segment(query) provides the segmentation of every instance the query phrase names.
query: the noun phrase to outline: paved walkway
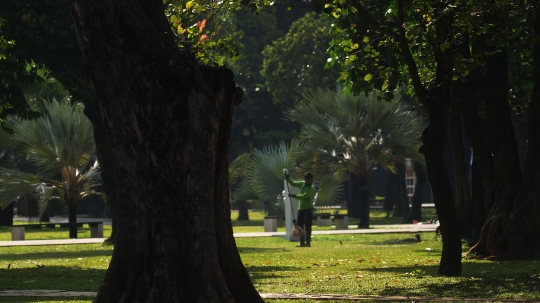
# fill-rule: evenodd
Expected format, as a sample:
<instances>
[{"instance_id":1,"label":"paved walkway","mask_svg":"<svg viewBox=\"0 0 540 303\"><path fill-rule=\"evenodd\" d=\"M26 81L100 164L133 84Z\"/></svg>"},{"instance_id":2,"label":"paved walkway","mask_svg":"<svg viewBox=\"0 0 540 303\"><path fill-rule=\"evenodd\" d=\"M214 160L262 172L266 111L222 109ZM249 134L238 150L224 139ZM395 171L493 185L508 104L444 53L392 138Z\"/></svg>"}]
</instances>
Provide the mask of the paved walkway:
<instances>
[{"instance_id":1,"label":"paved walkway","mask_svg":"<svg viewBox=\"0 0 540 303\"><path fill-rule=\"evenodd\" d=\"M374 234L397 233L406 233L410 234L422 232L434 232L438 225L432 224L399 224L397 225L376 225L369 229L359 229L337 230L315 231L311 232L314 235L353 234ZM69 239L47 240L35 240L13 241L0 241L0 247L21 246L61 245L76 244L91 244L102 243L106 238L83 238L81 239ZM285 237L285 232L249 232L245 233L234 233L234 238L257 237L270 237L274 236L281 237Z\"/></svg>"},{"instance_id":2,"label":"paved walkway","mask_svg":"<svg viewBox=\"0 0 540 303\"><path fill-rule=\"evenodd\" d=\"M539 302L532 300L509 299L491 298L470 298L448 297L438 297L416 296L407 297L405 296L388 296L366 295L329 294L291 294L269 293L259 293L263 299L280 299L313 300L321 301L324 300L340 300L359 301L363 300L386 301L400 301L413 302L417 301L436 302L442 302L440 301L451 302L461 301L468 302ZM85 292L54 290L0 290L0 297L87 297L91 298L96 296L97 292Z\"/></svg>"}]
</instances>

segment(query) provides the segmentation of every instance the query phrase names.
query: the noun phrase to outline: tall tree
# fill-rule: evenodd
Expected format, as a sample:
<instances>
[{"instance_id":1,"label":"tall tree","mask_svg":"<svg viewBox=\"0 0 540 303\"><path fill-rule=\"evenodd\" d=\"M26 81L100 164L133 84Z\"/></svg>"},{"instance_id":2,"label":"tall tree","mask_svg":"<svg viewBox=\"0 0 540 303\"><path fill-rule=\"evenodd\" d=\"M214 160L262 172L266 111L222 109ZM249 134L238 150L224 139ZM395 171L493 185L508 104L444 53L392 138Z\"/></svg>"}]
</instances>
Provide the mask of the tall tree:
<instances>
[{"instance_id":1,"label":"tall tree","mask_svg":"<svg viewBox=\"0 0 540 303\"><path fill-rule=\"evenodd\" d=\"M51 199L57 199L64 202L69 210L70 238L77 238L76 209L84 197L97 193L95 189L99 185L99 171L95 156L95 152L91 122L83 115L81 105L73 107L65 100L61 102L54 101L44 103L44 116L38 119L14 122L14 143L20 145L21 152L25 155L15 167L0 167L0 198L6 202L13 202L22 194L30 193L38 197L40 213L44 213ZM28 169L28 162L33 169Z\"/></svg>"},{"instance_id":2,"label":"tall tree","mask_svg":"<svg viewBox=\"0 0 540 303\"><path fill-rule=\"evenodd\" d=\"M302 135L305 139L316 151L312 157L315 174L331 171L345 171L354 173L361 191L359 204L360 208L360 219L359 228L369 228L369 194L370 168L377 163L393 173L398 172L398 166L405 162L406 157L422 161L421 156L418 152L420 133L424 126L423 118L397 99L390 102L380 102L373 96L354 96L320 89L308 92L304 96L305 104L298 103L294 108L287 112L288 118L302 125ZM404 188L406 182L402 179Z\"/></svg>"},{"instance_id":3,"label":"tall tree","mask_svg":"<svg viewBox=\"0 0 540 303\"><path fill-rule=\"evenodd\" d=\"M116 162L115 181L117 186L118 220L117 239L110 265L95 302L262 302L242 263L232 235L227 184L229 139L234 105L241 101L242 91L235 86L232 73L226 69L200 66L188 50L180 50L174 43L162 0L144 1L69 1L75 28L90 82L104 122L104 127L113 158Z\"/></svg>"},{"instance_id":4,"label":"tall tree","mask_svg":"<svg viewBox=\"0 0 540 303\"><path fill-rule=\"evenodd\" d=\"M454 200L443 158L443 150L448 121L448 116L451 98L451 86L454 69L454 50L451 43L454 36L453 25L455 19L454 10L456 6L453 2L425 1L407 2L403 0L391 1L349 0L344 2L333 1L325 6L326 12L334 16L340 24L337 28L346 32L348 37L332 43L333 62L340 61L344 69L341 78L353 92L376 90L380 92L380 97L390 99L396 87L403 83L410 83L418 99L428 112L429 123L423 133L421 151L424 155L429 180L432 187L437 211L441 225L443 241L443 248L439 271L440 275L456 276L461 274L461 243L457 213L454 204Z\"/></svg>"}]
</instances>

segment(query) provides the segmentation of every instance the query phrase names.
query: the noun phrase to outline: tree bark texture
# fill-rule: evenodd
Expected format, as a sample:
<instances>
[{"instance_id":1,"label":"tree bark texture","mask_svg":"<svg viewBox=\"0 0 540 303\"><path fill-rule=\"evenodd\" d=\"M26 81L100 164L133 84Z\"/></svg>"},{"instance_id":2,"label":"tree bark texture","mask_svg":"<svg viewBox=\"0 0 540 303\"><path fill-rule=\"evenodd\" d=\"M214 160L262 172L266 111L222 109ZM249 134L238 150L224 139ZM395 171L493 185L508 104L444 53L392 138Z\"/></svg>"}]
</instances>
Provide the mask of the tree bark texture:
<instances>
[{"instance_id":1,"label":"tree bark texture","mask_svg":"<svg viewBox=\"0 0 540 303\"><path fill-rule=\"evenodd\" d=\"M103 120L108 143L115 161L114 179L117 190L117 226L114 253L108 270L95 302L262 302L240 259L232 233L227 182L229 141L233 107L241 100L241 90L235 87L230 70L200 67L192 56L179 50L167 33L170 29L164 14L163 1L81 1L71 0L70 8L88 74Z\"/></svg>"}]
</instances>

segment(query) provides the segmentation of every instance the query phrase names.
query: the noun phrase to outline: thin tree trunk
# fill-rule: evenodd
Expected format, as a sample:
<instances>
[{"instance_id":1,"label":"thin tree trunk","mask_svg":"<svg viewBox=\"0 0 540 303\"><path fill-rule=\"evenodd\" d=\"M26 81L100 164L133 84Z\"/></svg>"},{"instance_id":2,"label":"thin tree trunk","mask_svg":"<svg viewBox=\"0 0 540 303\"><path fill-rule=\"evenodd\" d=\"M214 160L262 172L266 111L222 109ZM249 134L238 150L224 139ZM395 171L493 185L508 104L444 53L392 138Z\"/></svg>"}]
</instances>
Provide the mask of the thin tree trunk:
<instances>
[{"instance_id":1,"label":"thin tree trunk","mask_svg":"<svg viewBox=\"0 0 540 303\"><path fill-rule=\"evenodd\" d=\"M172 40L162 1L71 1L70 6L79 42L92 86L103 118L106 135L116 166L114 175L117 191L117 234L111 263L95 302L263 302L252 284L239 256L232 233L227 182L229 141L233 107L241 100L241 90L235 87L232 74L229 70L200 67L192 56L177 49Z\"/></svg>"},{"instance_id":2,"label":"thin tree trunk","mask_svg":"<svg viewBox=\"0 0 540 303\"><path fill-rule=\"evenodd\" d=\"M11 203L2 209L0 207L0 226L12 226L13 224L14 210L14 203Z\"/></svg>"},{"instance_id":3,"label":"thin tree trunk","mask_svg":"<svg viewBox=\"0 0 540 303\"><path fill-rule=\"evenodd\" d=\"M69 206L68 204L68 212L69 232L69 238L74 239L78 238L77 237L77 219L76 212L77 206L75 205L70 204Z\"/></svg>"},{"instance_id":4,"label":"thin tree trunk","mask_svg":"<svg viewBox=\"0 0 540 303\"><path fill-rule=\"evenodd\" d=\"M414 164L414 170L416 177L416 182L413 199L412 205L411 220L421 222L423 221L422 215L422 211L423 193L424 185L426 182L426 178L423 167L420 163L416 162Z\"/></svg>"},{"instance_id":5,"label":"thin tree trunk","mask_svg":"<svg viewBox=\"0 0 540 303\"><path fill-rule=\"evenodd\" d=\"M456 100L458 97L454 97L452 103L449 118L450 143L453 160L453 171L455 186L455 202L460 224L463 228L468 225L471 214L471 208L470 189L467 176L467 164L464 154L464 146L462 132L462 123L459 106Z\"/></svg>"},{"instance_id":6,"label":"thin tree trunk","mask_svg":"<svg viewBox=\"0 0 540 303\"><path fill-rule=\"evenodd\" d=\"M390 212L395 209L394 208L396 199L396 192L395 194L396 188L395 189L396 181L396 175L389 171L387 171L387 176L386 189L384 207L383 207L387 214L387 219L390 215Z\"/></svg>"}]
</instances>

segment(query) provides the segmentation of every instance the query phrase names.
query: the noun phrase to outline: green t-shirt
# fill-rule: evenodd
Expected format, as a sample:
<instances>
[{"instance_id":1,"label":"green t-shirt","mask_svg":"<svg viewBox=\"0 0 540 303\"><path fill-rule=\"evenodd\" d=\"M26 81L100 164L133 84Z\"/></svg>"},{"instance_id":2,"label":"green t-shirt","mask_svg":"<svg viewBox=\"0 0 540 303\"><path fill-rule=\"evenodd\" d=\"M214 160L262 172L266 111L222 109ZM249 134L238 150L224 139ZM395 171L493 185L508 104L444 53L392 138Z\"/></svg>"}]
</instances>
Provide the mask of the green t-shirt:
<instances>
[{"instance_id":1,"label":"green t-shirt","mask_svg":"<svg viewBox=\"0 0 540 303\"><path fill-rule=\"evenodd\" d=\"M301 210L312 208L314 207L314 203L315 189L312 183L310 186L305 186L305 181L294 181L292 178L288 177L287 180L290 185L294 187L300 188L300 193L296 195L296 199L300 200L299 201L299 205L298 209Z\"/></svg>"}]
</instances>

